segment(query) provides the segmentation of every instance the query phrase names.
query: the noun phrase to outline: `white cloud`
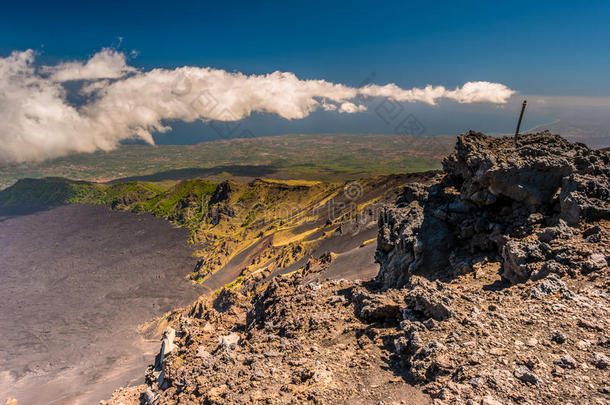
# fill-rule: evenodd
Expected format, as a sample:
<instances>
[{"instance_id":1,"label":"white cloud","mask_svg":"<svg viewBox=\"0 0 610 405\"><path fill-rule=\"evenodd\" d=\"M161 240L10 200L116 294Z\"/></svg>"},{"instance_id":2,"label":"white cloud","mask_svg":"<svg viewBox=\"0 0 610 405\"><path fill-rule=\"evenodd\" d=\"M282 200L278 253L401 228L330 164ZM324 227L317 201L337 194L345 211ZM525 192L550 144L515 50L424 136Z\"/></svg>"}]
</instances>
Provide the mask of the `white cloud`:
<instances>
[{"instance_id":1,"label":"white cloud","mask_svg":"<svg viewBox=\"0 0 610 405\"><path fill-rule=\"evenodd\" d=\"M374 85L368 85L359 90L360 95L383 97L402 102L422 102L434 105L438 99L444 98L456 101L460 103L504 103L516 92L502 84L483 81L476 82L468 82L461 87L459 87L454 90L448 90L442 86L433 86L429 85L424 88L416 88L404 90L394 84L390 84L382 86Z\"/></svg>"},{"instance_id":2,"label":"white cloud","mask_svg":"<svg viewBox=\"0 0 610 405\"><path fill-rule=\"evenodd\" d=\"M342 103L338 111L341 112L347 113L351 113L362 112L367 110L367 107L363 105L357 105L351 102L346 102Z\"/></svg>"},{"instance_id":3,"label":"white cloud","mask_svg":"<svg viewBox=\"0 0 610 405\"><path fill-rule=\"evenodd\" d=\"M128 73L137 71L136 69L127 65L125 55L109 48L104 48L93 56L86 62L68 62L59 64L55 66L46 66L42 67L42 71L50 75L51 80L62 82L78 80L109 79L116 79L122 77Z\"/></svg>"},{"instance_id":4,"label":"white cloud","mask_svg":"<svg viewBox=\"0 0 610 405\"><path fill-rule=\"evenodd\" d=\"M61 156L72 151L90 152L100 149L108 150L116 146L123 136L119 134L102 133L94 129L95 124L67 102L64 88L56 83L37 75L33 66L34 56L32 51L14 52L6 58L0 59L0 162L20 162Z\"/></svg>"},{"instance_id":5,"label":"white cloud","mask_svg":"<svg viewBox=\"0 0 610 405\"><path fill-rule=\"evenodd\" d=\"M183 67L172 70L159 69L143 72L127 65L125 55L114 50L104 49L85 62L70 62L36 69L33 51L14 52L8 57L0 58L0 162L16 162L33 161L62 156L72 152L88 152L113 149L124 139L140 139L153 144L152 133L166 131L170 128L164 123L174 120L190 122L197 120L237 121L255 112L271 113L287 119L303 119L319 108L340 113L355 113L367 110L365 105L352 103L357 98L361 103L365 97L384 97L400 101L434 103L442 97L462 103L480 102L503 103L515 92L502 84L485 82L470 82L454 90L446 90L442 85L404 90L393 84L383 86L371 85L358 89L321 80L301 80L292 73L278 71L264 75L247 75L209 68ZM63 81L87 80L80 90L90 101L79 107L69 104Z\"/></svg>"}]
</instances>

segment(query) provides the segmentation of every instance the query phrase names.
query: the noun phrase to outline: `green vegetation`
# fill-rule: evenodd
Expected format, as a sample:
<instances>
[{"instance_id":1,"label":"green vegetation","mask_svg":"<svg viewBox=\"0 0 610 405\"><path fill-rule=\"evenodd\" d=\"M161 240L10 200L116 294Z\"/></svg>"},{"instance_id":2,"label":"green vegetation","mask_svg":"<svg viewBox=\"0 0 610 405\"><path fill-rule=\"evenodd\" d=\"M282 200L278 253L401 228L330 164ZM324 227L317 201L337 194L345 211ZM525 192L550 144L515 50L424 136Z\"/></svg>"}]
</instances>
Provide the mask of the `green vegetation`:
<instances>
[{"instance_id":1,"label":"green vegetation","mask_svg":"<svg viewBox=\"0 0 610 405\"><path fill-rule=\"evenodd\" d=\"M149 212L157 216L165 217L182 225L189 225L187 221L196 222L201 221L207 209L206 205L210 195L217 189L219 184L200 179L194 179L181 181L169 189L159 192L155 195L145 200L133 201L130 209L136 212Z\"/></svg>"},{"instance_id":2,"label":"green vegetation","mask_svg":"<svg viewBox=\"0 0 610 405\"><path fill-rule=\"evenodd\" d=\"M159 147L136 145L124 146L112 152L76 155L27 167L10 167L0 173L0 183L11 186L0 191L0 206L20 206L70 204L104 204L116 209L156 215L188 229L200 262L190 277L194 282L200 282L248 249L256 252L256 260L251 260L244 269L244 274L286 267L313 251L323 239L332 237L343 217L363 212L366 208L409 180L405 177L384 175L438 169L442 158L452 149L453 137L414 137L394 135L336 135L292 135L262 138L226 140L187 146L165 146ZM346 196L343 186L346 180L358 180L363 192L356 199ZM59 175L81 180L69 180Z\"/></svg>"},{"instance_id":3,"label":"green vegetation","mask_svg":"<svg viewBox=\"0 0 610 405\"><path fill-rule=\"evenodd\" d=\"M105 196L100 191L101 187L84 181L74 181L66 179L56 178L48 178L44 179L26 179L20 180L14 185L0 194L0 205L5 206L12 206L46 204L68 204L84 202L88 196L92 196L96 200L102 200Z\"/></svg>"},{"instance_id":4,"label":"green vegetation","mask_svg":"<svg viewBox=\"0 0 610 405\"><path fill-rule=\"evenodd\" d=\"M439 169L441 160L452 148L456 138L447 136L419 136L360 134L329 134L325 135L290 135L256 138L223 140L183 146L173 145L152 146L146 145L125 145L114 151L88 154L77 154L36 164L0 167L0 189L10 186L22 178L61 177L98 182L105 182L118 179L173 183L183 179L204 178L214 183L231 178L248 181L258 177L301 180L344 181L381 174L414 172Z\"/></svg>"},{"instance_id":5,"label":"green vegetation","mask_svg":"<svg viewBox=\"0 0 610 405\"><path fill-rule=\"evenodd\" d=\"M0 206L26 206L68 204L106 204L114 209L148 213L165 218L190 230L190 241L195 244L200 262L189 278L196 282L201 282L241 253L251 251L256 253L256 258L246 262L242 275L261 271L270 272L278 268L285 268L313 251L325 239L333 236L339 224L364 210L387 194L394 196L393 191L409 180L409 176L391 175L357 180L363 191L354 198L346 195L343 183L297 180L257 179L248 183L241 183L230 180L218 183L197 179L158 183L134 181L112 184L104 184L58 178L22 179L9 188L0 191Z\"/></svg>"},{"instance_id":6,"label":"green vegetation","mask_svg":"<svg viewBox=\"0 0 610 405\"><path fill-rule=\"evenodd\" d=\"M42 179L22 179L9 188L0 192L0 206L54 205L67 204L110 204L114 206L119 204L128 205L132 202L144 200L162 192L162 189L150 183L142 182L130 182L108 185L81 181L77 181L61 178L46 178Z\"/></svg>"}]
</instances>

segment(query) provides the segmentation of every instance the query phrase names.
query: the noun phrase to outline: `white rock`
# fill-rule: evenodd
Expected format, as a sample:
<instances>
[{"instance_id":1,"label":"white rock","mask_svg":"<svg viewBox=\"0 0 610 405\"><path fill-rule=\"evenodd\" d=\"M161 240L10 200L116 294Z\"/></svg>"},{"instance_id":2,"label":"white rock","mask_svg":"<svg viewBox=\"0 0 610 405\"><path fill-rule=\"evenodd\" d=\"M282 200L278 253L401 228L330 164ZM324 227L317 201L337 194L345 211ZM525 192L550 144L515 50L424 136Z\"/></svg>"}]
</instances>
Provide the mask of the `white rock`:
<instances>
[{"instance_id":1,"label":"white rock","mask_svg":"<svg viewBox=\"0 0 610 405\"><path fill-rule=\"evenodd\" d=\"M231 333L231 334L219 337L219 341L220 345L223 350L232 349L236 346L240 339L239 335L235 333Z\"/></svg>"},{"instance_id":2,"label":"white rock","mask_svg":"<svg viewBox=\"0 0 610 405\"><path fill-rule=\"evenodd\" d=\"M503 404L499 401L490 396L485 396L482 401L482 405L501 405Z\"/></svg>"},{"instance_id":3,"label":"white rock","mask_svg":"<svg viewBox=\"0 0 610 405\"><path fill-rule=\"evenodd\" d=\"M163 335L162 344L162 348L161 350L164 356L170 353L174 350L175 346L174 341L176 333L175 329L169 327L164 331Z\"/></svg>"}]
</instances>

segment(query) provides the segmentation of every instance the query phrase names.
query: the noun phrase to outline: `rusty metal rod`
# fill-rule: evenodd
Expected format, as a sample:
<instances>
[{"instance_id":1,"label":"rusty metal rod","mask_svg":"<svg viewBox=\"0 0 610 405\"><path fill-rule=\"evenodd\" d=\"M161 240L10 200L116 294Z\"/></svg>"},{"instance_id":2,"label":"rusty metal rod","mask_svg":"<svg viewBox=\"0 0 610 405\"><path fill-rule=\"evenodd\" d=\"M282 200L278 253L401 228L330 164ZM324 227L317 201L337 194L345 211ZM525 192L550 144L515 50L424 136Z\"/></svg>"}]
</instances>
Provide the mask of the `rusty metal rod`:
<instances>
[{"instance_id":1,"label":"rusty metal rod","mask_svg":"<svg viewBox=\"0 0 610 405\"><path fill-rule=\"evenodd\" d=\"M527 100L524 100L522 106L522 107L519 118L515 134L515 137L518 137L522 120L527 104Z\"/></svg>"}]
</instances>

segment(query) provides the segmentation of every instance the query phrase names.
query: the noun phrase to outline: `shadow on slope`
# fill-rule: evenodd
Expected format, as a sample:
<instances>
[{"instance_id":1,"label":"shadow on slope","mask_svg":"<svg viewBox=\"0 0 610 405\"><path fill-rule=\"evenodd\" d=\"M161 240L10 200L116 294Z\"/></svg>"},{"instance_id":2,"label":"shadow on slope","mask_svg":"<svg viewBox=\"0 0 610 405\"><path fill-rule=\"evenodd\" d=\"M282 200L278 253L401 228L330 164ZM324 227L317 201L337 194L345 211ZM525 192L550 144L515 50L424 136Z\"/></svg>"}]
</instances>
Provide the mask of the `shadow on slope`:
<instances>
[{"instance_id":1,"label":"shadow on slope","mask_svg":"<svg viewBox=\"0 0 610 405\"><path fill-rule=\"evenodd\" d=\"M276 172L278 169L268 165L255 166L249 165L229 165L227 166L218 166L210 168L187 168L164 171L147 175L127 177L113 180L107 183L118 183L130 181L145 181L152 182L170 180L179 180L197 178L202 178L226 174L238 177L265 177Z\"/></svg>"}]
</instances>

